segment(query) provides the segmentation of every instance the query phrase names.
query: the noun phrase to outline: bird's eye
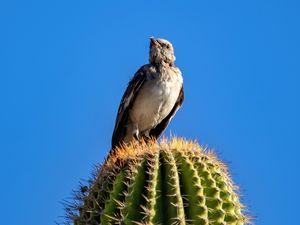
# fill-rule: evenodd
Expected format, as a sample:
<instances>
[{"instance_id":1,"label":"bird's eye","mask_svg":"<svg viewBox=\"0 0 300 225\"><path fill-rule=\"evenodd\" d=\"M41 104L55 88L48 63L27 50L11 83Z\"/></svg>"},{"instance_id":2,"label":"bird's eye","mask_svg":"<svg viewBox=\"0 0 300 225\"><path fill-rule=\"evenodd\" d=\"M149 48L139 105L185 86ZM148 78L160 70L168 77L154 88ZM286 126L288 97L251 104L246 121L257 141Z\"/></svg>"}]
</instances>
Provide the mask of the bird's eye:
<instances>
[{"instance_id":1,"label":"bird's eye","mask_svg":"<svg viewBox=\"0 0 300 225\"><path fill-rule=\"evenodd\" d=\"M170 45L166 45L166 48L169 49L170 49Z\"/></svg>"}]
</instances>

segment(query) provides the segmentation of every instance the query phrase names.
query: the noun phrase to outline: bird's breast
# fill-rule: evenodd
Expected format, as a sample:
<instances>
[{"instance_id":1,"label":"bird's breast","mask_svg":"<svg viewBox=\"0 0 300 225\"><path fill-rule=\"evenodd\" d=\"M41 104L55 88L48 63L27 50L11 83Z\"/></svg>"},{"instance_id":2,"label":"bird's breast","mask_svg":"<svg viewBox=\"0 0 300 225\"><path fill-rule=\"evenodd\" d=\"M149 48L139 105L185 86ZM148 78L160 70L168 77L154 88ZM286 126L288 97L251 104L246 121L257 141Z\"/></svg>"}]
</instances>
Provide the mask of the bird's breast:
<instances>
[{"instance_id":1,"label":"bird's breast","mask_svg":"<svg viewBox=\"0 0 300 225\"><path fill-rule=\"evenodd\" d=\"M146 81L141 89L138 94L132 108L130 115L132 121L138 125L138 129L141 131L147 130L154 127L158 124L170 113L176 102L181 88L182 84L178 79L165 79L157 78L150 80Z\"/></svg>"}]
</instances>

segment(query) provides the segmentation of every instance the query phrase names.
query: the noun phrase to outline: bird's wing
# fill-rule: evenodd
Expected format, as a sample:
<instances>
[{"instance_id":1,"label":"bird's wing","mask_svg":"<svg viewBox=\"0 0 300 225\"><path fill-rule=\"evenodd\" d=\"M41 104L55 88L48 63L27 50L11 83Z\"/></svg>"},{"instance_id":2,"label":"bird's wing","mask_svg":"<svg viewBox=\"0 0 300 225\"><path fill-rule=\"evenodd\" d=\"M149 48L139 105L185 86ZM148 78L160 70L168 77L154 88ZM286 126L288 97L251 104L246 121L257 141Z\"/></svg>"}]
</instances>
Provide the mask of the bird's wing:
<instances>
[{"instance_id":1,"label":"bird's wing","mask_svg":"<svg viewBox=\"0 0 300 225\"><path fill-rule=\"evenodd\" d=\"M128 120L129 112L138 93L144 83L146 79L146 73L145 66L142 66L135 74L134 76L129 83L127 88L123 96L118 110L117 117L115 122L115 126L112 138L112 148L113 148L121 143L126 134L126 124Z\"/></svg>"},{"instance_id":2,"label":"bird's wing","mask_svg":"<svg viewBox=\"0 0 300 225\"><path fill-rule=\"evenodd\" d=\"M150 137L154 137L155 139L159 138L159 137L163 132L166 128L170 122L172 118L173 118L177 111L181 106L183 104L184 98L184 91L183 86L182 86L177 100L173 108L166 118L163 119L155 128L151 129L149 133Z\"/></svg>"}]
</instances>

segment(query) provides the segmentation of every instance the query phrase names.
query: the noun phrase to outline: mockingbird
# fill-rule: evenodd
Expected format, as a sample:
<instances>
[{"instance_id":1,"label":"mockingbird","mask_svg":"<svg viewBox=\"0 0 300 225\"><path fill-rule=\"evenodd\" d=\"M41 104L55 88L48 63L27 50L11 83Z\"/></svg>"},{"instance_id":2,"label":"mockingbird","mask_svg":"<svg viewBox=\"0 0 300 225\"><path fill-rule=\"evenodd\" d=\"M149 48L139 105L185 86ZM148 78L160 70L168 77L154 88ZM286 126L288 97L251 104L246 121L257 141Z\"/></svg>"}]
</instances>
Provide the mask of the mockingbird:
<instances>
[{"instance_id":1,"label":"mockingbird","mask_svg":"<svg viewBox=\"0 0 300 225\"><path fill-rule=\"evenodd\" d=\"M139 140L143 139L147 141L151 138L157 139L166 128L175 114L182 104L184 99L183 80L180 70L174 65L175 58L172 44L168 41L163 39L156 39L152 37L150 40L150 49L149 64L144 65L138 70L129 83L120 103L115 124L114 131L112 137L112 150L117 146L124 143L128 143L135 139Z\"/></svg>"}]
</instances>

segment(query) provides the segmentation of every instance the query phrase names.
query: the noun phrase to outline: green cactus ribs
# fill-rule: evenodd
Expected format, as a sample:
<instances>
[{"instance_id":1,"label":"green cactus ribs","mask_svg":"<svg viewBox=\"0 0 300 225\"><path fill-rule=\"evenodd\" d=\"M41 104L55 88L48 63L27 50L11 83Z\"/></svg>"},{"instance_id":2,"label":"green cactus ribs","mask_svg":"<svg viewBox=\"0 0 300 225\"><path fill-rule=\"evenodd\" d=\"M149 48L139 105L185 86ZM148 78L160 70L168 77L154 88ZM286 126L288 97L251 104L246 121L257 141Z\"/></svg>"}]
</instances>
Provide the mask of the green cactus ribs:
<instances>
[{"instance_id":1,"label":"green cactus ribs","mask_svg":"<svg viewBox=\"0 0 300 225\"><path fill-rule=\"evenodd\" d=\"M216 157L212 152L204 150L195 142L174 138L169 142L163 139L160 143L140 144L131 144L117 150L115 155L109 158L105 164L101 167L96 178L88 189L87 193L82 197L75 213L70 216L75 225L100 225L123 224L127 225L140 224L185 225L189 224L202 225L233 225L249 224L248 218L244 212L244 208L239 199L237 188L233 183L228 173L227 167L221 162Z\"/></svg>"}]
</instances>

